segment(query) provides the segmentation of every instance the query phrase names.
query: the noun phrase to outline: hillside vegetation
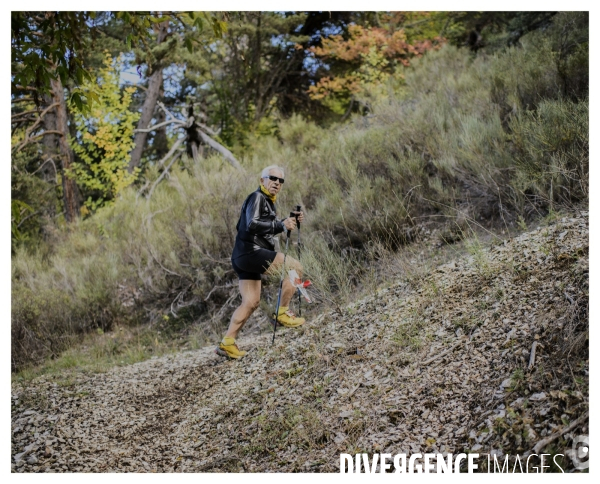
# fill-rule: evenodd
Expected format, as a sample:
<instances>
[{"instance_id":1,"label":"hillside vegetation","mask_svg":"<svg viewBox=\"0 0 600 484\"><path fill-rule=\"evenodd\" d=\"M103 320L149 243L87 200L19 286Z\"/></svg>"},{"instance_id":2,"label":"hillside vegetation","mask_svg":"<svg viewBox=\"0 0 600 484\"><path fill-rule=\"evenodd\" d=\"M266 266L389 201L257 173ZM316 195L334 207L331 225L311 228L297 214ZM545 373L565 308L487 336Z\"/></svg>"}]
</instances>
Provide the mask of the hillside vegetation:
<instances>
[{"instance_id":1,"label":"hillside vegetation","mask_svg":"<svg viewBox=\"0 0 600 484\"><path fill-rule=\"evenodd\" d=\"M435 233L441 247L489 230L510 232L560 210L586 209L589 165L588 144L587 43L564 43L575 14L559 14L550 28L523 35L519 46L477 54L449 45L428 52L400 74L391 74L385 83L363 95L369 107L366 113L352 115L348 123L323 128L296 115L280 123L272 136L256 136L243 156L241 173L215 155L197 162L184 155L149 198L139 193L140 187L129 186L115 201L84 220L77 220L61 230L49 225L45 241L34 246L18 245L12 258L12 369L18 371L58 356L91 332L107 333L117 327L153 324L153 331L176 336L193 330L202 343L219 339L239 296L229 260L240 206L246 195L256 188L261 168L276 162L286 168L286 185L277 203L282 216L298 203L304 205L308 220L302 230L305 247L302 257L317 301L309 314L313 317L332 307L341 308L373 282L375 287L391 277L383 270L395 254L418 249L419 241ZM136 359L148 358L152 352L152 339L140 346ZM148 184L160 177L157 167L149 167ZM265 305L273 289L267 286ZM252 324L260 326L260 313ZM111 350L118 360L119 347Z\"/></svg>"},{"instance_id":2,"label":"hillside vegetation","mask_svg":"<svg viewBox=\"0 0 600 484\"><path fill-rule=\"evenodd\" d=\"M514 238L498 239L488 247L479 247L466 257L457 257L418 277L397 279L389 287L337 310L324 312L299 329L279 331L273 347L269 335L243 339L249 353L243 361L226 361L212 353L213 347L166 356L104 372L44 375L30 382L12 383L12 470L20 472L339 472L340 453L492 453L501 459L510 454L509 469L513 469L515 456L520 455L523 470L528 454L551 454L549 472L572 471L571 439L589 433L588 214L583 212L543 225ZM540 464L535 456L529 462L529 471Z\"/></svg>"}]
</instances>

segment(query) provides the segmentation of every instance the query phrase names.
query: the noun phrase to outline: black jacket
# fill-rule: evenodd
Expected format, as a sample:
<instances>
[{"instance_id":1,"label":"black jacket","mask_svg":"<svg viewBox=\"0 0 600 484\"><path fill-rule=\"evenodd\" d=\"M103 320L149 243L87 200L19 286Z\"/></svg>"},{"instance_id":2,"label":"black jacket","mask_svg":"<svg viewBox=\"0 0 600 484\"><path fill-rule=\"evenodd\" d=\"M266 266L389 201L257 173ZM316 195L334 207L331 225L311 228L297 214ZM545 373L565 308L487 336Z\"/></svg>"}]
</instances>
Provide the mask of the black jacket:
<instances>
[{"instance_id":1,"label":"black jacket","mask_svg":"<svg viewBox=\"0 0 600 484\"><path fill-rule=\"evenodd\" d=\"M249 195L242 206L240 218L236 226L237 234L233 252L232 259L235 259L243 255L249 254L261 248L271 250L275 250L274 236L284 231L284 226L282 222L276 218L276 211L274 203L261 191L259 186L259 189Z\"/></svg>"}]
</instances>

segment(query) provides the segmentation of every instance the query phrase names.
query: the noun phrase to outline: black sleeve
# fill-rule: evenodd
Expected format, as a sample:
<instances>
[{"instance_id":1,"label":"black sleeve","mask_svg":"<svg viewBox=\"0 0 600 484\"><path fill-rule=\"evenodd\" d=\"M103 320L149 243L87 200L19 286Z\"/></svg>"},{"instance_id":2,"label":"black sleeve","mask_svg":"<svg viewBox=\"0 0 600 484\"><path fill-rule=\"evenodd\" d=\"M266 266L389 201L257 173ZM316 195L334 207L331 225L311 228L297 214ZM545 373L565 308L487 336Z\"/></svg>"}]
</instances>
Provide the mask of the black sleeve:
<instances>
[{"instance_id":1,"label":"black sleeve","mask_svg":"<svg viewBox=\"0 0 600 484\"><path fill-rule=\"evenodd\" d=\"M248 202L246 209L246 213L247 231L254 234L259 235L275 234L278 227L281 223L277 221L267 220L261 220L260 216L262 207L262 203L264 203L263 198L260 194L256 193Z\"/></svg>"},{"instance_id":2,"label":"black sleeve","mask_svg":"<svg viewBox=\"0 0 600 484\"><path fill-rule=\"evenodd\" d=\"M285 227L282 221L283 220L275 220L274 224L275 226L275 232L273 233L277 234L282 233L285 229Z\"/></svg>"}]
</instances>

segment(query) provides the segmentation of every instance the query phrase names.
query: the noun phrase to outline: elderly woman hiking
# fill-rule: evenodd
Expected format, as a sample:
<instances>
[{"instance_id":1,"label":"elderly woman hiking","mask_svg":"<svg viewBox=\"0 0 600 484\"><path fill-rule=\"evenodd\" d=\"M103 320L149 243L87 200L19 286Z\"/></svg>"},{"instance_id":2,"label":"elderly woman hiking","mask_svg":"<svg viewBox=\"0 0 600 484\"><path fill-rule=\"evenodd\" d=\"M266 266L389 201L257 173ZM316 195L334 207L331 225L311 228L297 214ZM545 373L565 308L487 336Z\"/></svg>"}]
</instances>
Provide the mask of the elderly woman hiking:
<instances>
[{"instance_id":1,"label":"elderly woman hiking","mask_svg":"<svg viewBox=\"0 0 600 484\"><path fill-rule=\"evenodd\" d=\"M237 347L235 339L249 317L259 305L261 289L261 274L279 272L284 261L284 253L275 252L274 236L286 230L296 229L296 221L294 217L277 220L275 202L284 182L284 173L281 167L273 165L262 170L259 188L249 195L242 206L240 218L236 227L238 231L232 256L232 265L239 278L239 287L242 298L242 302L232 315L228 331L215 351L218 355L235 359L242 358L246 353ZM287 327L299 327L306 321L297 317L287 308L295 290L289 279L284 278L278 322ZM286 269L294 269L302 277L302 267L299 262L288 255L285 263ZM298 214L298 220L301 224L305 218L303 212L293 212Z\"/></svg>"}]
</instances>

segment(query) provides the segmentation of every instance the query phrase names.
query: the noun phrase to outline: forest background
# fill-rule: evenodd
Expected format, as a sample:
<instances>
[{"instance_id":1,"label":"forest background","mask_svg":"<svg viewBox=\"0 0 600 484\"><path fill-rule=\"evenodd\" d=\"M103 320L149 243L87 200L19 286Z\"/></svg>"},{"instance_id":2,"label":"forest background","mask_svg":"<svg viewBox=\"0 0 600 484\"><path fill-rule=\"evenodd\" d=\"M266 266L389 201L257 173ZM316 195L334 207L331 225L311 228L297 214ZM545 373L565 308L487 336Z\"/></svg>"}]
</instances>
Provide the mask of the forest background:
<instances>
[{"instance_id":1,"label":"forest background","mask_svg":"<svg viewBox=\"0 0 600 484\"><path fill-rule=\"evenodd\" d=\"M536 220L588 205L588 149L589 18L586 12L11 12L11 359L14 372L57 361L65 367L82 364L74 347L87 347L87 359L118 364L137 361L162 351L202 345L220 336L239 296L229 261L239 209L244 197L256 187L259 169L274 162L286 168L286 186L278 202L282 215L299 202L308 211L303 259L314 285L315 307L336 306L396 275L398 254L412 254L422 240L437 238L441 250L471 236L522 229ZM265 330L269 325L259 315L248 329Z\"/></svg>"}]
</instances>

